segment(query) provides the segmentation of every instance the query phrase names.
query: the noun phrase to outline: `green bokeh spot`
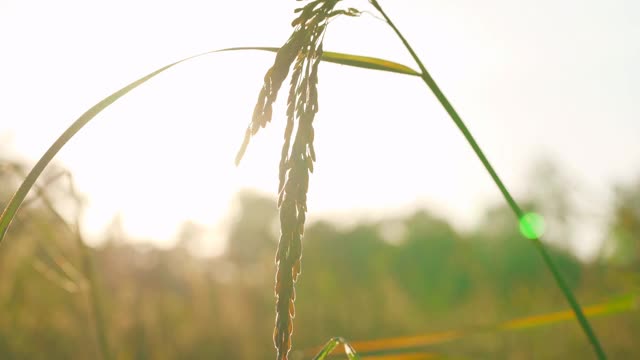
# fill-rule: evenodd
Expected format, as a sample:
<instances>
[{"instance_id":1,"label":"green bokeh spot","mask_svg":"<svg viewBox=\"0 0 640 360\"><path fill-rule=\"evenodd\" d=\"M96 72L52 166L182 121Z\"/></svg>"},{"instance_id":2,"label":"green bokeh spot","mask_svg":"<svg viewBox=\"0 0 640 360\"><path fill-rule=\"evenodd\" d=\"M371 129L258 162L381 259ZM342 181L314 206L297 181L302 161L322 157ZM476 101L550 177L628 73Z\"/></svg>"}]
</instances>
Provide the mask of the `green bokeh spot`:
<instances>
[{"instance_id":1,"label":"green bokeh spot","mask_svg":"<svg viewBox=\"0 0 640 360\"><path fill-rule=\"evenodd\" d=\"M545 225L543 217L541 215L534 213L526 213L520 220L519 224L521 234L525 237L529 239L535 239L541 237L545 229Z\"/></svg>"}]
</instances>

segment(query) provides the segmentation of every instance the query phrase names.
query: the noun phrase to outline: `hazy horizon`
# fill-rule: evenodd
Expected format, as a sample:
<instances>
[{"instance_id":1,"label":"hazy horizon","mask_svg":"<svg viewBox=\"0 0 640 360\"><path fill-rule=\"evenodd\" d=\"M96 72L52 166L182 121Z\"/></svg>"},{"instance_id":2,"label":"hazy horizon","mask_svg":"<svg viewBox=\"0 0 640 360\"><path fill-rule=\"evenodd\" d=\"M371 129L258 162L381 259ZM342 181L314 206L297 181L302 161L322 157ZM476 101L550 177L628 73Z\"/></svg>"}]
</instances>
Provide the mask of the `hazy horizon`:
<instances>
[{"instance_id":1,"label":"hazy horizon","mask_svg":"<svg viewBox=\"0 0 640 360\"><path fill-rule=\"evenodd\" d=\"M527 180L534 165L542 159L550 159L572 180L579 184L580 203L586 212L595 211L610 199L612 186L630 181L640 176L640 108L640 67L640 3L630 1L594 2L539 2L528 4L485 2L481 7L469 0L430 2L406 0L383 4L413 45L518 200L531 194ZM101 114L62 150L54 161L73 171L79 190L89 198L85 226L88 234L98 235L117 213L122 214L125 229L135 237L170 241L185 220L211 225L223 220L235 191L246 187L274 195L284 116L283 95L274 110L274 121L252 140L243 163L236 169L232 162L250 118L263 75L274 59L271 53L244 52L212 55L178 66L132 92ZM232 2L219 9L211 2L193 1L164 4L116 1L102 7L81 2L4 1L0 6L0 42L4 55L0 60L0 135L4 150L33 163L68 125L94 103L133 80L172 61L207 50L231 46L280 45L287 39L294 3ZM382 214L412 207L427 207L463 228L474 223L488 206L502 201L497 189L449 118L419 79L322 63L320 71L320 111L315 123L318 159L309 190L310 219L330 215L341 217L348 212ZM382 57L416 67L393 34L383 23L366 14L357 19L342 18L333 22L328 31L324 49ZM348 1L353 7L369 8L365 1Z\"/></svg>"}]
</instances>

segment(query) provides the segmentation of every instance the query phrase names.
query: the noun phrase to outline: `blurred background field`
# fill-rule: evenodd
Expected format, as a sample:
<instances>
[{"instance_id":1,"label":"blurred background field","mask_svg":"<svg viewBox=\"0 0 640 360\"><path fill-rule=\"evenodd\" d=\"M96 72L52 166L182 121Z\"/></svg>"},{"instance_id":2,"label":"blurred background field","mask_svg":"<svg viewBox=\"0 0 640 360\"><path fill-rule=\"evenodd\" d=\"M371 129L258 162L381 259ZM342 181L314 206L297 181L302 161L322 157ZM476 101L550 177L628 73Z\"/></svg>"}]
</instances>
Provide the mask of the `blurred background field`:
<instances>
[{"instance_id":1,"label":"blurred background field","mask_svg":"<svg viewBox=\"0 0 640 360\"><path fill-rule=\"evenodd\" d=\"M310 358L310 352L333 336L344 336L366 355L407 354L407 358L490 358L526 359L547 358L589 358L592 354L575 320L548 324L530 317L566 310L566 302L530 243L521 237L511 213L503 205L495 205L475 227L461 231L429 208L348 223L319 220L308 225L304 242L303 273L297 288L295 336L295 358ZM242 191L235 196L227 230L221 239L213 239L200 224L184 223L172 246L157 247L151 239L130 239L116 217L90 252L95 265L109 346L117 359L262 359L272 352L274 251L277 238L277 209L273 197L253 191ZM42 177L39 188L21 210L0 253L0 359L48 359L93 358L98 357L94 319L89 304L74 224L78 210L78 197L61 168L52 168ZM611 358L633 358L640 355L635 335L640 332L640 315L636 307L640 288L640 182L618 186L614 202L597 216L608 225L601 234L597 255L589 259L577 259L564 239L573 231L568 221L578 211L562 190L566 185L548 162L536 171L547 171L540 181L555 183L558 193L546 193L526 199L527 207L543 214L557 235L546 237L554 258L583 306L611 302L608 315L591 318L598 335ZM20 164L3 160L0 174L1 204L6 204L11 190L18 186ZM224 250L216 256L202 256L198 250L205 242L222 241ZM500 330L499 323L522 318L532 325L513 330ZM449 330L462 333L447 341ZM415 343L416 335L427 335Z\"/></svg>"}]
</instances>

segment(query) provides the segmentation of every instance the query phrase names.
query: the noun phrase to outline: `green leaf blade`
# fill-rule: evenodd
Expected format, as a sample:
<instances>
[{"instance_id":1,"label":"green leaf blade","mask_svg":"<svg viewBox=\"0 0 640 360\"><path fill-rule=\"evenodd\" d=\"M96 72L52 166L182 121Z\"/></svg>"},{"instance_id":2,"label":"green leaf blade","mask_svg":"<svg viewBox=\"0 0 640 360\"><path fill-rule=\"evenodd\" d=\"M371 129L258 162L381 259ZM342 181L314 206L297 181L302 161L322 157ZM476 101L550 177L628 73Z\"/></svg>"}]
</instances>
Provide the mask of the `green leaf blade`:
<instances>
[{"instance_id":1,"label":"green leaf blade","mask_svg":"<svg viewBox=\"0 0 640 360\"><path fill-rule=\"evenodd\" d=\"M322 60L338 64L368 69L391 72L421 77L421 74L407 66L387 60L372 57L347 54L327 51L323 55Z\"/></svg>"},{"instance_id":2,"label":"green leaf blade","mask_svg":"<svg viewBox=\"0 0 640 360\"><path fill-rule=\"evenodd\" d=\"M421 74L415 70L405 65L387 60L373 57L358 55L327 51L325 51L321 58L323 61L343 65L360 68L367 69L391 72L396 73L421 77ZM259 51L276 52L280 49L276 47L235 47L222 50L221 51L254 50Z\"/></svg>"}]
</instances>

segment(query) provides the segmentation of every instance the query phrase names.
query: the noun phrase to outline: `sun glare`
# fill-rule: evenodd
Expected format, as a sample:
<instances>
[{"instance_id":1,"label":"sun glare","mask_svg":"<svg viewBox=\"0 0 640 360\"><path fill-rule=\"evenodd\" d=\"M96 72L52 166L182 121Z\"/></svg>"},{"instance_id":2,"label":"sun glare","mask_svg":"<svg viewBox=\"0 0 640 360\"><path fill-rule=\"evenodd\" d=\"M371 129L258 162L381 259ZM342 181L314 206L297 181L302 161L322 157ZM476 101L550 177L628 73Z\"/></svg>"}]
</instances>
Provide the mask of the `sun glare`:
<instances>
[{"instance_id":1,"label":"sun glare","mask_svg":"<svg viewBox=\"0 0 640 360\"><path fill-rule=\"evenodd\" d=\"M90 229L100 229L99 222L105 223L104 212L120 212L125 227L134 237L166 239L175 233L180 223L189 220L204 224L214 224L221 221L229 208L233 194L244 186L268 188L274 181L265 181L273 168L272 163L267 166L268 157L255 156L265 152L257 147L274 148L274 144L262 144L256 140L256 147L241 168L234 167L233 160L241 141L254 100L243 98L243 79L232 72L209 72L211 76L201 76L209 68L236 68L238 57L231 56L223 59L206 59L176 68L142 87L107 110L66 149L61 157L72 169L83 191L92 194L87 222ZM272 143L272 136L264 137Z\"/></svg>"},{"instance_id":2,"label":"sun glare","mask_svg":"<svg viewBox=\"0 0 640 360\"><path fill-rule=\"evenodd\" d=\"M173 68L131 92L104 111L63 149L55 159L72 170L80 191L89 199L84 229L97 238L116 214L120 214L125 230L134 237L170 244L183 221L192 221L210 226L222 226L233 196L239 189L249 187L275 196L277 188L277 170L284 126L285 95L275 104L273 121L253 139L240 166L235 168L233 161L252 113L264 73L273 61L273 54L245 52L205 56ZM454 130L444 121L423 121L438 110L436 102L426 103L419 82L407 76L367 71L324 63L320 70L319 98L320 108L316 122L317 165L310 180L309 201L310 216L335 214L354 208L360 213L379 213L407 205L420 206L425 202L448 213L469 213L471 201L460 200L475 194L464 182L467 162L472 160ZM196 29L205 22L203 4L190 3L179 9L161 6L157 17L148 20L150 28L171 14L176 29L198 33L171 49L156 43L147 43L144 52L139 47L149 32L134 30L136 7L121 18L120 27L108 33L102 21L74 20L57 27L52 24L51 40L67 54L64 58L50 57L45 68L36 65L30 89L17 89L17 94L35 91L34 97L51 100L45 112L24 104L8 104L10 113L23 113L24 122L16 124L16 147L35 160L74 118L111 91L158 66L186 55L226 46L221 44L201 49L211 35ZM392 58L410 64L401 44L374 18L365 16L347 31L345 20L331 25L348 36L332 36L333 30L328 31L326 42L332 49ZM274 27L261 32L257 38L255 33L234 32L228 46L266 43L275 46L286 38L289 28ZM77 8L90 13L104 10L107 18L120 16L117 6L113 9ZM268 10L284 19L289 16L292 4L288 4L280 11ZM214 23L217 28L225 29L232 26L225 16ZM166 35L169 42L178 35L163 26L161 36ZM85 52L73 55L78 41L86 44ZM365 34L392 47L360 39ZM39 132L24 135L31 126L38 126ZM63 94L55 85L61 83L68 84ZM17 14L28 13L24 8L16 7ZM45 25L50 18L37 17ZM181 21L180 13L192 14ZM100 69L91 68L91 64L100 64ZM84 90L74 95L74 87ZM122 52L139 54L134 58ZM25 31L26 38L36 34Z\"/></svg>"}]
</instances>

